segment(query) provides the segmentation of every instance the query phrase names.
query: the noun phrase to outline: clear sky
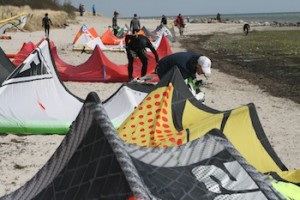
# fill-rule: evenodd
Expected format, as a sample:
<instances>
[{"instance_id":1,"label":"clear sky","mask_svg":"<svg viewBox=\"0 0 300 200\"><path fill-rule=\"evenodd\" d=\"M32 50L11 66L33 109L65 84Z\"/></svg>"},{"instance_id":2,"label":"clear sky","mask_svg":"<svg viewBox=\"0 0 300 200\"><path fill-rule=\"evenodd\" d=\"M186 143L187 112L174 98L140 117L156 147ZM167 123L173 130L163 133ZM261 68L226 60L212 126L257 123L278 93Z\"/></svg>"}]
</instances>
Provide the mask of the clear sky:
<instances>
[{"instance_id":1,"label":"clear sky","mask_svg":"<svg viewBox=\"0 0 300 200\"><path fill-rule=\"evenodd\" d=\"M96 7L96 11L107 17L113 16L114 9L120 13L120 17L132 17L135 12L139 17L160 16L164 14L168 16L173 16L180 13L186 16L189 15L216 15L218 12L222 14L232 14L255 13L284 12L300 12L300 0L205 0L207 1L201 0L60 0L60 2L71 2L76 7L78 7L80 3L84 4L86 10L91 12L93 3Z\"/></svg>"}]
</instances>

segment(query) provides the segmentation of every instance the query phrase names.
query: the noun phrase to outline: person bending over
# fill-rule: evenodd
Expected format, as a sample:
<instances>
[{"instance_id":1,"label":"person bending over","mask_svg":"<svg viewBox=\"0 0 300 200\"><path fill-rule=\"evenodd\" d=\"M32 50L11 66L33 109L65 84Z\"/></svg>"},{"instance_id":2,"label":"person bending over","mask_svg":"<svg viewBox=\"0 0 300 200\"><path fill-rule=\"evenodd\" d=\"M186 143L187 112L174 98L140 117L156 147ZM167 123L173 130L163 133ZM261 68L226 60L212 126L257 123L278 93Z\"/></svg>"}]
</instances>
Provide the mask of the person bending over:
<instances>
[{"instance_id":1,"label":"person bending over","mask_svg":"<svg viewBox=\"0 0 300 200\"><path fill-rule=\"evenodd\" d=\"M161 59L157 64L156 71L160 79L172 68L176 66L177 66L181 73L181 74L185 80L186 79L190 78L195 79L196 77L196 73L199 75L203 74L206 78L207 77L211 74L211 61L208 57L192 52L179 52L167 56Z\"/></svg>"},{"instance_id":2,"label":"person bending over","mask_svg":"<svg viewBox=\"0 0 300 200\"><path fill-rule=\"evenodd\" d=\"M243 30L246 36L247 35L248 35L250 29L250 25L248 24L244 24L243 26Z\"/></svg>"},{"instance_id":3,"label":"person bending over","mask_svg":"<svg viewBox=\"0 0 300 200\"><path fill-rule=\"evenodd\" d=\"M204 93L200 91L200 86L204 84L202 80L196 80L196 73L199 75L203 74L207 78L211 73L211 61L208 57L192 52L179 52L167 56L163 58L157 63L156 72L160 80L165 76L164 75L168 73L168 71L176 66L179 70L183 78L193 94L199 100L204 101Z\"/></svg>"},{"instance_id":4,"label":"person bending over","mask_svg":"<svg viewBox=\"0 0 300 200\"><path fill-rule=\"evenodd\" d=\"M159 59L157 52L150 41L146 36L135 34L132 35L126 35L125 40L126 50L128 61L128 77L130 82L133 78L133 62L136 57L139 57L142 63L141 77L145 76L147 72L148 60L146 53L146 48L149 48L154 55L157 63Z\"/></svg>"}]
</instances>

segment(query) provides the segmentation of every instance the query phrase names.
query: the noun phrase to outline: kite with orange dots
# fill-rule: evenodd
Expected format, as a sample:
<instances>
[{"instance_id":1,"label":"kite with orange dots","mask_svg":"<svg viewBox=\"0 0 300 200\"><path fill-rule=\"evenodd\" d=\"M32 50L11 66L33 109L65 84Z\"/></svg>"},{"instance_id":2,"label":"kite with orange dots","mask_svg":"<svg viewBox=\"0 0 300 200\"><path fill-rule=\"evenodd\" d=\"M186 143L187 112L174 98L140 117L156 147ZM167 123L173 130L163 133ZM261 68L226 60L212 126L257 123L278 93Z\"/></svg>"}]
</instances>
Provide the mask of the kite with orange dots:
<instances>
[{"instance_id":1,"label":"kite with orange dots","mask_svg":"<svg viewBox=\"0 0 300 200\"><path fill-rule=\"evenodd\" d=\"M175 72L171 72L159 82L156 88L150 93L147 96L137 107L129 117L123 123L118 129L119 136L126 142L146 147L164 147L177 146L185 143L189 141L190 134L189 130L190 124L187 123L187 126L183 125L181 116L186 112L185 107L187 99L191 99L194 103L195 99L186 86L180 73L177 68L174 68ZM203 108L204 116L213 115L217 110ZM216 123L215 123L214 128L220 127L220 123ZM209 110L213 113L205 112Z\"/></svg>"},{"instance_id":2,"label":"kite with orange dots","mask_svg":"<svg viewBox=\"0 0 300 200\"><path fill-rule=\"evenodd\" d=\"M222 131L228 139L250 164L254 166L259 171L263 173L268 173L273 172L286 181L298 184L300 183L300 170L288 170L278 157L268 140L260 122L254 104L251 103L231 110L223 111L219 111L208 107L196 100L189 90L182 77L177 67L172 68L157 85L155 89L141 102L133 112L121 125L118 129L118 134L125 142L145 147L154 147L163 148L180 145L197 139L213 129L218 129Z\"/></svg>"}]
</instances>

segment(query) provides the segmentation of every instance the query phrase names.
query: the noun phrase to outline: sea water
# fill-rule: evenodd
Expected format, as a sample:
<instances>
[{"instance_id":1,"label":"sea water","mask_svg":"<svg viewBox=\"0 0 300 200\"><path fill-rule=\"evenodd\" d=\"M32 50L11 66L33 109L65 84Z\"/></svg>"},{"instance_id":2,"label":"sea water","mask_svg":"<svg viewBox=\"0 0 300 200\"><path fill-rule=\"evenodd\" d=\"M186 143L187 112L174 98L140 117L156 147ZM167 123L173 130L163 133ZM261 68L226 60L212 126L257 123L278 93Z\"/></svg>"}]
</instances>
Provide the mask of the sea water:
<instances>
[{"instance_id":1,"label":"sea water","mask_svg":"<svg viewBox=\"0 0 300 200\"><path fill-rule=\"evenodd\" d=\"M278 13L257 13L237 14L224 14L220 13L221 15L221 20L230 20L228 21L242 20L246 22L265 22L292 23L300 23L300 12L280 12ZM216 18L217 14L217 13L214 15L186 15L182 14L186 21L188 17L191 20L195 19L208 18ZM156 18L160 19L161 16L154 16L150 17L140 17L143 18ZM167 18L176 18L176 16L167 16Z\"/></svg>"},{"instance_id":2,"label":"sea water","mask_svg":"<svg viewBox=\"0 0 300 200\"><path fill-rule=\"evenodd\" d=\"M300 12L287 12L283 13L259 13L239 14L224 14L220 13L221 15L221 19L224 20L242 20L248 22L271 22L288 23L300 23ZM189 15L190 19L203 17L204 18L216 18L216 15L200 15L196 16L190 16ZM187 15L186 18L188 17Z\"/></svg>"}]
</instances>

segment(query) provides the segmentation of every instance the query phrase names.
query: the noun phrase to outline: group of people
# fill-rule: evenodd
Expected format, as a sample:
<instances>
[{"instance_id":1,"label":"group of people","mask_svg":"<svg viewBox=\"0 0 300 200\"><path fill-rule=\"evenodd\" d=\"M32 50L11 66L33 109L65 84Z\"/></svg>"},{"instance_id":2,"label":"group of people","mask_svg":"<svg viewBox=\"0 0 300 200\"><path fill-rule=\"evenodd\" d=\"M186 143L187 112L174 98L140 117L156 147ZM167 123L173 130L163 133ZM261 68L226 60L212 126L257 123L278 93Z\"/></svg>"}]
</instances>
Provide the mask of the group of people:
<instances>
[{"instance_id":1,"label":"group of people","mask_svg":"<svg viewBox=\"0 0 300 200\"><path fill-rule=\"evenodd\" d=\"M196 74L201 75L208 77L211 73L211 60L207 57L196 53L190 52L183 52L175 53L160 59L157 52L151 42L146 36L137 34L141 28L140 23L136 13L130 22L130 28L131 34L127 34L125 37L125 46L127 55L128 63L128 78L130 82L133 78L133 65L134 59L138 57L142 61L141 78L147 74L148 63L148 59L147 52L146 48L149 48L154 55L157 64L155 72L160 80L171 68L177 67L182 75L184 79L188 79L193 80L196 78ZM45 29L45 36L49 38L49 30L52 23L51 19L48 16L47 12L42 20L42 25ZM114 11L114 15L112 19L112 26L115 36L118 32L119 26L118 27L117 20L119 13L116 11ZM184 21L180 13L175 21L177 26L184 27ZM167 24L167 18L163 15L161 20L161 24Z\"/></svg>"},{"instance_id":2,"label":"group of people","mask_svg":"<svg viewBox=\"0 0 300 200\"><path fill-rule=\"evenodd\" d=\"M141 77L145 76L147 72L148 64L148 58L146 49L149 48L155 57L156 62L157 64L155 72L158 76L160 80L164 75L168 73L168 71L174 67L178 68L184 79L195 80L196 78L196 74L201 75L208 77L211 73L211 61L208 57L192 52L183 52L175 53L160 59L157 52L153 46L150 40L146 36L138 34L140 27L140 21L135 13L130 23L130 30L131 34L127 34L125 37L125 46L127 55L128 63L128 79L129 81L133 80L133 65L134 59L138 57L142 61ZM183 34L184 22L183 18L180 13L176 19L176 24L180 31L181 36ZM116 11L114 11L114 16L112 19L112 25L115 36L119 28L117 22L117 18L120 14ZM165 15L162 15L161 24L166 25L167 23L167 19Z\"/></svg>"},{"instance_id":3,"label":"group of people","mask_svg":"<svg viewBox=\"0 0 300 200\"><path fill-rule=\"evenodd\" d=\"M171 68L177 67L179 70L184 79L196 80L196 74L200 75L204 75L206 78L210 76L211 72L211 61L208 57L192 52L180 52L169 55L160 59L155 49L150 41L147 37L143 35L133 34L128 34L125 38L125 42L128 61L128 78L130 82L133 78L133 60L137 57L141 60L142 64L141 77L145 76L147 72L148 58L146 52L146 48L149 48L154 55L156 60L157 64L155 72L158 76L160 80L168 73Z\"/></svg>"},{"instance_id":4,"label":"group of people","mask_svg":"<svg viewBox=\"0 0 300 200\"><path fill-rule=\"evenodd\" d=\"M183 31L185 27L185 24L183 16L179 13L175 20L174 21L174 25L178 28L180 36L184 35L183 34ZM162 15L161 22L162 25L167 25L167 19L165 15Z\"/></svg>"},{"instance_id":5,"label":"group of people","mask_svg":"<svg viewBox=\"0 0 300 200\"><path fill-rule=\"evenodd\" d=\"M137 14L134 14L134 15L131 21L130 22L130 30L132 34L134 34L140 31L141 27L139 18L138 18ZM119 29L119 27L117 21L119 14L117 11L114 11L113 17L112 20L112 25L113 31L115 36L117 36Z\"/></svg>"}]
</instances>

